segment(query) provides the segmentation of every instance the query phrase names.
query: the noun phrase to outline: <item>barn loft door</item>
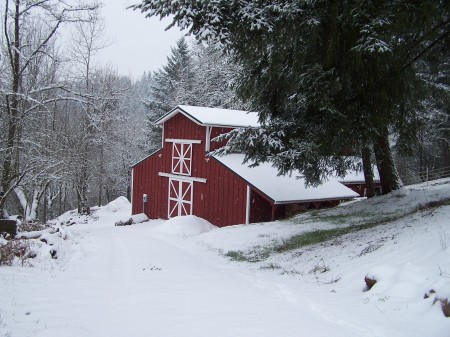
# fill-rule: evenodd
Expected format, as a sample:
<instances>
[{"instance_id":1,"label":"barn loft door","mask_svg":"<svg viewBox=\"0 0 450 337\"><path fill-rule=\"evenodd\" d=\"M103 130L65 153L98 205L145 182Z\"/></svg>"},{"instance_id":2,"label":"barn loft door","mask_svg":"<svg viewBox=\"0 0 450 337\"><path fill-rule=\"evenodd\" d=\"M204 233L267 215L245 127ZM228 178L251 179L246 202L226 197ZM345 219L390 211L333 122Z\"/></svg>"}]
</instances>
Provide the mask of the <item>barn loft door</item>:
<instances>
[{"instance_id":1,"label":"barn loft door","mask_svg":"<svg viewBox=\"0 0 450 337\"><path fill-rule=\"evenodd\" d=\"M172 173L184 175L191 175L192 151L192 144L178 143L173 143L172 164Z\"/></svg>"},{"instance_id":2,"label":"barn loft door","mask_svg":"<svg viewBox=\"0 0 450 337\"><path fill-rule=\"evenodd\" d=\"M168 218L172 218L177 216L188 215L192 215L193 197L193 182L174 179L169 179L169 191L168 214Z\"/></svg>"}]
</instances>

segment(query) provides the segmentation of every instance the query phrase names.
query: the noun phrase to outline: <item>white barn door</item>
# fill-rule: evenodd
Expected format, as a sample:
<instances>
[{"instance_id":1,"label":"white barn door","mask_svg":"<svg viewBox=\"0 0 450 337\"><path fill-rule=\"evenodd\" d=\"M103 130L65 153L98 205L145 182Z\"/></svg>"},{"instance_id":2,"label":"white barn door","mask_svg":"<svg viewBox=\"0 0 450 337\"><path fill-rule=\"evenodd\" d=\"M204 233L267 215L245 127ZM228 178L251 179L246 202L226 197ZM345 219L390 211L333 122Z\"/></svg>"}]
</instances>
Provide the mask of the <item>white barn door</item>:
<instances>
[{"instance_id":1,"label":"white barn door","mask_svg":"<svg viewBox=\"0 0 450 337\"><path fill-rule=\"evenodd\" d=\"M169 179L168 212L168 218L172 218L177 216L188 215L192 215L193 199L193 182L191 181L179 180L171 178Z\"/></svg>"}]
</instances>

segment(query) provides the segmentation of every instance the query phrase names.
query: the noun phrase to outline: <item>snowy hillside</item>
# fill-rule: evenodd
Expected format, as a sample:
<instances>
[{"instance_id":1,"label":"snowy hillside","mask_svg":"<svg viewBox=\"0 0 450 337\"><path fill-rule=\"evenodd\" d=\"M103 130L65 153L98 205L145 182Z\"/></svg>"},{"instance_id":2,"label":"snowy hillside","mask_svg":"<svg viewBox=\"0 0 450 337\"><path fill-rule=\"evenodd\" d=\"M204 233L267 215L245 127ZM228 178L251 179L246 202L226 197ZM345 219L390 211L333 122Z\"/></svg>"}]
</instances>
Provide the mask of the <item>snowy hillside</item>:
<instances>
[{"instance_id":1,"label":"snowy hillside","mask_svg":"<svg viewBox=\"0 0 450 337\"><path fill-rule=\"evenodd\" d=\"M30 238L27 242L35 253L32 259L16 259L11 266L0 266L0 335L13 337L24 336L223 336L332 336L341 337L362 336L449 337L450 318L445 317L442 308L445 300L450 298L450 179L406 188L391 195L345 205L334 209L307 213L285 221L218 228L194 216L149 221L143 216L134 217L135 225L123 226L130 217L131 207L126 198L120 198L103 207L93 208L91 216L79 216L72 210L54 221L54 231L44 234L45 241ZM369 291L365 283L366 276L378 281ZM52 259L51 250L57 251Z\"/></svg>"}]
</instances>

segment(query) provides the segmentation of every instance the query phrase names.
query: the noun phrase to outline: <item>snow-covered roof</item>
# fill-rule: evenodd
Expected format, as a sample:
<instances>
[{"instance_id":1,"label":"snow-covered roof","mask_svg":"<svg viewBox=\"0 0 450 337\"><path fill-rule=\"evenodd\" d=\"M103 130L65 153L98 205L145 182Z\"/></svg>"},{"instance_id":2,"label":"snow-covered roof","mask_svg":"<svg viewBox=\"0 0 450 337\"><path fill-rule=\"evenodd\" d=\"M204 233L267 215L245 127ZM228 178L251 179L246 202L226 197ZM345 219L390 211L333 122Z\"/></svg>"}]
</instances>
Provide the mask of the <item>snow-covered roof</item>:
<instances>
[{"instance_id":1,"label":"snow-covered roof","mask_svg":"<svg viewBox=\"0 0 450 337\"><path fill-rule=\"evenodd\" d=\"M225 156L214 156L220 162L245 180L251 185L263 193L271 199L277 204L297 202L304 202L324 200L343 199L359 197L359 195L339 182L337 178L330 177L329 180L316 187L305 187L305 179L297 177L301 176L300 171L293 172L291 176L278 176L278 170L269 163L262 163L258 166L250 168L250 163L243 164L244 154L230 154Z\"/></svg>"},{"instance_id":2,"label":"snow-covered roof","mask_svg":"<svg viewBox=\"0 0 450 337\"><path fill-rule=\"evenodd\" d=\"M251 112L240 110L235 110L216 108L182 105L178 106L161 117L154 122L156 124L161 124L171 118L179 112L196 123L205 126L237 127L259 127L258 116L257 112Z\"/></svg>"},{"instance_id":3,"label":"snow-covered roof","mask_svg":"<svg viewBox=\"0 0 450 337\"><path fill-rule=\"evenodd\" d=\"M341 183L352 184L360 183L364 183L365 181L364 173L362 171L350 170L348 170L346 176L342 178L338 178L338 179ZM380 182L380 179L378 171L376 167L374 165L373 170L374 177L374 182Z\"/></svg>"}]
</instances>

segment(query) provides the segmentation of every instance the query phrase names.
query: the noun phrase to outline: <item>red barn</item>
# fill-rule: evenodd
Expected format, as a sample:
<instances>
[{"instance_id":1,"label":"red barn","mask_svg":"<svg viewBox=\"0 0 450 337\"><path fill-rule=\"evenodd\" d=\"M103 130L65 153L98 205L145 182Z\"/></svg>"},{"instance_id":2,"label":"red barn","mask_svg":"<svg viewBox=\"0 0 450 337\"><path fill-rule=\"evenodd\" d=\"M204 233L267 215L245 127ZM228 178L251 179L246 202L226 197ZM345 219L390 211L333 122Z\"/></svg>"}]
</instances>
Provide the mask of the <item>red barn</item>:
<instances>
[{"instance_id":1,"label":"red barn","mask_svg":"<svg viewBox=\"0 0 450 337\"><path fill-rule=\"evenodd\" d=\"M163 127L162 148L134 165L132 169L132 214L144 213L151 219L161 218L165 219L182 215L196 215L220 227L230 225L275 220L307 209L337 205L343 199L351 199L359 195L336 180L331 180L318 187L305 188L304 181L293 176L277 176L277 170L267 163L251 169L242 163L244 157L241 153L218 157L206 155L211 151L224 145L210 140L237 127L259 127L257 114L245 111L189 106L182 105L177 107L155 122Z\"/></svg>"}]
</instances>

